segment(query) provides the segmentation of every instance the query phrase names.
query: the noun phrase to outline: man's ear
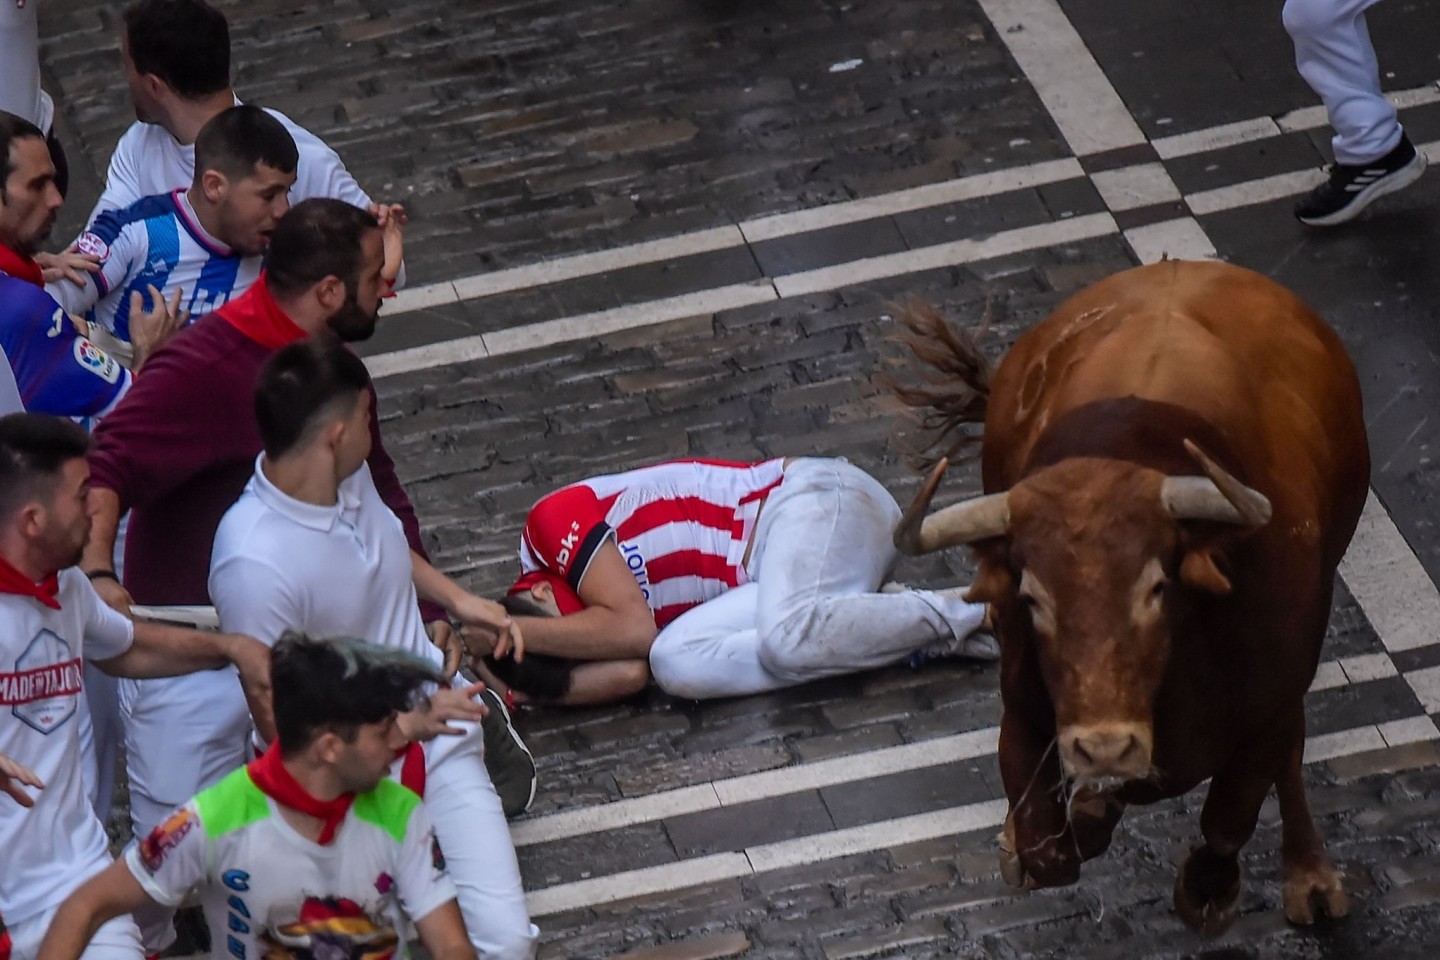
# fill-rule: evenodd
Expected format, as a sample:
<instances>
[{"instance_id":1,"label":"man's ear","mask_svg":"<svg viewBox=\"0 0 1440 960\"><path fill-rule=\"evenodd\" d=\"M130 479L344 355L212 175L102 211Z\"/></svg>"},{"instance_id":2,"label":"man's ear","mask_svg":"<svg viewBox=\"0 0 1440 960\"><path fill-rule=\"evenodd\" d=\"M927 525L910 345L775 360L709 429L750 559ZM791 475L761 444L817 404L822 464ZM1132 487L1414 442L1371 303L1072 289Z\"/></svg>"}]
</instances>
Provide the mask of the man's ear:
<instances>
[{"instance_id":1,"label":"man's ear","mask_svg":"<svg viewBox=\"0 0 1440 960\"><path fill-rule=\"evenodd\" d=\"M531 597L537 602L548 603L554 599L554 592L552 584L547 581L541 580L535 583L529 588Z\"/></svg>"},{"instance_id":2,"label":"man's ear","mask_svg":"<svg viewBox=\"0 0 1440 960\"><path fill-rule=\"evenodd\" d=\"M38 501L30 501L17 513L17 523L22 533L29 538L38 537L44 529L47 516L47 510L45 505Z\"/></svg>"},{"instance_id":3,"label":"man's ear","mask_svg":"<svg viewBox=\"0 0 1440 960\"><path fill-rule=\"evenodd\" d=\"M212 203L220 203L228 189L228 179L225 174L217 170L205 170L201 177L201 189L206 200Z\"/></svg>"},{"instance_id":4,"label":"man's ear","mask_svg":"<svg viewBox=\"0 0 1440 960\"><path fill-rule=\"evenodd\" d=\"M335 731L324 731L312 743L309 749L314 752L315 757L321 762L328 765L336 763L340 758L346 745L344 740Z\"/></svg>"},{"instance_id":5,"label":"man's ear","mask_svg":"<svg viewBox=\"0 0 1440 960\"><path fill-rule=\"evenodd\" d=\"M346 290L344 281L336 275L328 275L319 282L314 289L316 297L320 304L327 312L332 314L339 311L346 301Z\"/></svg>"}]
</instances>

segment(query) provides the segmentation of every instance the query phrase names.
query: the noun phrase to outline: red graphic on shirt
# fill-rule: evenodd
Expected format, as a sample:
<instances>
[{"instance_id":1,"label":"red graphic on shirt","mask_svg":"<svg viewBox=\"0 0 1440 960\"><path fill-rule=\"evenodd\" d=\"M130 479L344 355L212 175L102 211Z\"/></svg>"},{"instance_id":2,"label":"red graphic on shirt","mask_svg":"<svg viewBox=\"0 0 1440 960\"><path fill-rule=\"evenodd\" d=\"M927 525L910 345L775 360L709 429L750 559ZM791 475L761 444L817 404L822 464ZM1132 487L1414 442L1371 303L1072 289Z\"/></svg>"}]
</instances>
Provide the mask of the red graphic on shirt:
<instances>
[{"instance_id":1,"label":"red graphic on shirt","mask_svg":"<svg viewBox=\"0 0 1440 960\"><path fill-rule=\"evenodd\" d=\"M394 929L369 917L361 906L351 899L332 897L310 897L302 904L298 921L281 925L261 934L262 960L390 960L398 944L398 937Z\"/></svg>"},{"instance_id":2,"label":"red graphic on shirt","mask_svg":"<svg viewBox=\"0 0 1440 960\"><path fill-rule=\"evenodd\" d=\"M82 662L76 658L65 662L11 672L0 672L0 705L17 706L44 700L73 696L82 692Z\"/></svg>"},{"instance_id":3,"label":"red graphic on shirt","mask_svg":"<svg viewBox=\"0 0 1440 960\"><path fill-rule=\"evenodd\" d=\"M199 821L188 808L181 808L154 829L139 846L139 856L143 865L152 875L159 871L166 857L194 827Z\"/></svg>"},{"instance_id":4,"label":"red graphic on shirt","mask_svg":"<svg viewBox=\"0 0 1440 960\"><path fill-rule=\"evenodd\" d=\"M12 949L12 941L5 924L2 916L0 916L0 960L10 960Z\"/></svg>"}]
</instances>

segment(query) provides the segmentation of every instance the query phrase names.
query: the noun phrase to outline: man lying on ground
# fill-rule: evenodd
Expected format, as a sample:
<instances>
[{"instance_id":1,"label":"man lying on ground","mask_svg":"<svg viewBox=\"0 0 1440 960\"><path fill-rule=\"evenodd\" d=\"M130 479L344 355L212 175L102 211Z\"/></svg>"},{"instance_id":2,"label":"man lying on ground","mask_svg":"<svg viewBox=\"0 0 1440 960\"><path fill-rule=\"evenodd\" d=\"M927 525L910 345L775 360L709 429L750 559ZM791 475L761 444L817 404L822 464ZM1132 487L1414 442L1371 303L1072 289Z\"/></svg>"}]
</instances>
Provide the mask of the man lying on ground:
<instances>
[{"instance_id":1,"label":"man lying on ground","mask_svg":"<svg viewBox=\"0 0 1440 960\"><path fill-rule=\"evenodd\" d=\"M61 906L36 960L77 960L100 924L153 902L178 906L193 889L200 892L216 958L280 956L403 956L404 916L411 919L422 943L435 960L472 960L476 955L467 938L443 855L419 796L387 776L392 761L408 742L396 718L410 708L423 685L446 679L436 665L394 650L347 639L320 641L290 632L273 648L271 664L276 741L264 755L193 798L113 864L75 891Z\"/></svg>"},{"instance_id":2,"label":"man lying on ground","mask_svg":"<svg viewBox=\"0 0 1440 960\"><path fill-rule=\"evenodd\" d=\"M993 637L984 634L986 607L962 600L963 588L933 592L882 586L897 556L890 539L901 510L880 483L843 459L788 458L749 464L698 460L670 462L573 484L538 501L527 517L520 545L521 575L511 588L510 609L523 630L527 645L526 661L486 663L492 674L522 695L569 705L608 702L642 690L651 674L666 693L694 699L751 694L893 663L914 656L962 656L989 660L998 656ZM467 639L480 639L484 630L468 629Z\"/></svg>"}]
</instances>

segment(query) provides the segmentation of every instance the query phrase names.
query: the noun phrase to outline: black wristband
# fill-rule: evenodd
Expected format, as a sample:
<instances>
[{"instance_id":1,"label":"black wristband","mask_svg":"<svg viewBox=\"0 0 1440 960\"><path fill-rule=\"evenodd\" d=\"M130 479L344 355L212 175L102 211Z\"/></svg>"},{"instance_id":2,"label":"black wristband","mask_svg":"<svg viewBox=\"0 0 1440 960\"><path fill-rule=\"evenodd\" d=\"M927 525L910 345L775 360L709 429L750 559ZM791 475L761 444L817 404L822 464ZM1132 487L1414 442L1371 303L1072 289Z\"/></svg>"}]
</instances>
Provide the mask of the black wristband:
<instances>
[{"instance_id":1,"label":"black wristband","mask_svg":"<svg viewBox=\"0 0 1440 960\"><path fill-rule=\"evenodd\" d=\"M101 579L110 579L120 584L119 578L115 571L108 569L96 569L98 570L87 571L86 575L91 582Z\"/></svg>"}]
</instances>

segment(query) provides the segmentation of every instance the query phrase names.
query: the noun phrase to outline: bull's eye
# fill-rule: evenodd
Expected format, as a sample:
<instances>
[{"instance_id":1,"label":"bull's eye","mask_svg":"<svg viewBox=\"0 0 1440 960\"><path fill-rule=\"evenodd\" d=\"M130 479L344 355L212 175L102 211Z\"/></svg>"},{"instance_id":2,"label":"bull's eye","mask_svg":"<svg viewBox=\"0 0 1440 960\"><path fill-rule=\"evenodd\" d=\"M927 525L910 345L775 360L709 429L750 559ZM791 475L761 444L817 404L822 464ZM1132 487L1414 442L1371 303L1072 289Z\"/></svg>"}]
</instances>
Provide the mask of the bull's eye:
<instances>
[{"instance_id":1,"label":"bull's eye","mask_svg":"<svg viewBox=\"0 0 1440 960\"><path fill-rule=\"evenodd\" d=\"M1162 579L1156 582L1151 588L1150 595L1152 602L1158 602L1162 600L1167 590L1168 581Z\"/></svg>"}]
</instances>

